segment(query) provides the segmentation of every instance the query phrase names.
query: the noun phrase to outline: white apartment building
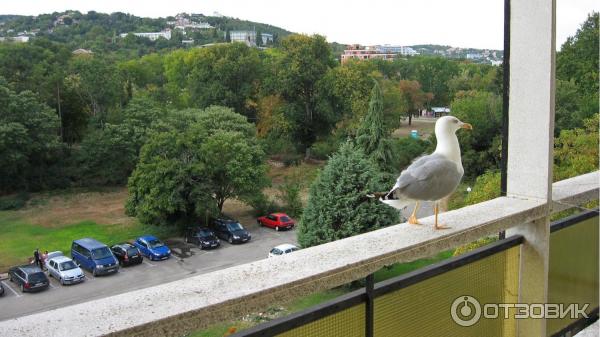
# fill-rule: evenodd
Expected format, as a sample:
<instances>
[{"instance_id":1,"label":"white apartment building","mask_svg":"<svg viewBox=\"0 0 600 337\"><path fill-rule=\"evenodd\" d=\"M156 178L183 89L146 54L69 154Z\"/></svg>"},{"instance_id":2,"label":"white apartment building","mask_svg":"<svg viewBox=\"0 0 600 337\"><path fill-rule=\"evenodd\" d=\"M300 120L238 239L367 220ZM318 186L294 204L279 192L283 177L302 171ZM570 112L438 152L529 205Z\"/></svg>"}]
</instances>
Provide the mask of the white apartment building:
<instances>
[{"instance_id":1,"label":"white apartment building","mask_svg":"<svg viewBox=\"0 0 600 337\"><path fill-rule=\"evenodd\" d=\"M142 37L150 39L152 41L154 41L161 37L166 38L164 39L170 40L171 38L171 32L170 28L160 32L142 32L138 33L134 32L128 33L124 33L120 34L120 37L123 38L127 36L128 34L132 34L139 37Z\"/></svg>"}]
</instances>

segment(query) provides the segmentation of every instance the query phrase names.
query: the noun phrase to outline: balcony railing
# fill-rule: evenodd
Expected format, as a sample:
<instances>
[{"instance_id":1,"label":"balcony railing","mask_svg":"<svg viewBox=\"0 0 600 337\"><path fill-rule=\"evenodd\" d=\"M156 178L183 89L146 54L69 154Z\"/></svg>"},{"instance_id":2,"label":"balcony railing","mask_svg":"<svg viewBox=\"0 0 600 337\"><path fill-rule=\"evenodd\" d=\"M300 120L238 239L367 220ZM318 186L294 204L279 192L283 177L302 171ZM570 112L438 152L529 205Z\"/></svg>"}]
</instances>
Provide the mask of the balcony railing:
<instances>
[{"instance_id":1,"label":"balcony railing","mask_svg":"<svg viewBox=\"0 0 600 337\"><path fill-rule=\"evenodd\" d=\"M432 227L433 217L421 219L425 226L413 226L405 223L299 251L276 259L263 260L136 291L5 321L0 322L2 336L166 336L180 336L222 321L240 317L245 314L261 310L275 303L283 302L318 291L330 289L367 276L387 265L431 256L440 251L449 249L524 223L532 222L547 215L547 208L542 201L510 197L503 197L442 214L439 219L453 228L436 232ZM553 197L557 210L575 206L598 198L599 184L599 173L595 172L555 183ZM484 261L496 261L484 269L491 273L494 265L499 266L498 256L506 255L515 267L514 249L488 257ZM385 305L391 295L383 295L375 300ZM413 298L427 308L427 296ZM356 308L354 314L361 316L362 308ZM475 286L478 281L474 280L464 280ZM449 317L449 309L445 309L445 318ZM448 281L447 285L455 284L455 280ZM427 288L419 294L428 294ZM376 316L375 322L384 318Z\"/></svg>"},{"instance_id":2,"label":"balcony railing","mask_svg":"<svg viewBox=\"0 0 600 337\"><path fill-rule=\"evenodd\" d=\"M522 235L515 235L465 254L374 285L368 275L365 287L331 301L292 315L274 320L238 333L236 337L276 336L280 337L327 336L517 336L515 308L487 311L498 318L482 317L482 306L487 303L511 305L518 303L520 247L524 239ZM597 209L562 219L552 224L550 242L549 295L548 303L559 305L577 304L588 316L572 319L569 314L562 318L547 319L547 336L569 336L598 319L598 242L599 238ZM463 305L469 306L469 315L465 317L459 316L459 308ZM477 307L462 300L466 296L477 301Z\"/></svg>"}]
</instances>

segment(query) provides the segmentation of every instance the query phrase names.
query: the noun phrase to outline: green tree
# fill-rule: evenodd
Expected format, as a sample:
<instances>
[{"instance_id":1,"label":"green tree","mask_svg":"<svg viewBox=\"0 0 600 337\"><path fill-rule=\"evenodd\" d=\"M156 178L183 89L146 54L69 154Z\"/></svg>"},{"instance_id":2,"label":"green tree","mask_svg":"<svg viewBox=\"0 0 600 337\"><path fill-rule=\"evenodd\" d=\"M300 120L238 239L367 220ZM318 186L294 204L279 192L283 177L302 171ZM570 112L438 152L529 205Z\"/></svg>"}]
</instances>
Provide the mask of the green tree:
<instances>
[{"instance_id":1,"label":"green tree","mask_svg":"<svg viewBox=\"0 0 600 337\"><path fill-rule=\"evenodd\" d=\"M448 82L449 96L453 100L457 92L462 91L476 90L477 91L486 91L501 95L501 90L498 86L500 83L496 80L498 79L499 67L486 64L464 63L459 64L460 73L451 78Z\"/></svg>"},{"instance_id":2,"label":"green tree","mask_svg":"<svg viewBox=\"0 0 600 337\"><path fill-rule=\"evenodd\" d=\"M378 79L382 76L376 73L376 67L372 62L354 61L350 61L341 66L330 68L321 81L321 88L323 88L323 93L331 103L333 111L337 112L335 119L341 119L337 123L336 132L340 138L347 138L348 134L353 137L368 110L369 99L373 84L371 78L374 77Z\"/></svg>"},{"instance_id":3,"label":"green tree","mask_svg":"<svg viewBox=\"0 0 600 337\"><path fill-rule=\"evenodd\" d=\"M255 118L258 87L258 82L262 76L262 64L257 50L239 43L220 45L205 48L195 49L185 52L174 52L165 59L165 69L168 82L167 87L171 101L180 102L179 107L205 108L211 105L218 105L231 107L237 112L251 118Z\"/></svg>"},{"instance_id":4,"label":"green tree","mask_svg":"<svg viewBox=\"0 0 600 337\"><path fill-rule=\"evenodd\" d=\"M599 24L600 16L598 12L592 12L574 36L568 38L557 54L556 69L556 98L555 137L563 130L583 127L583 121L598 112L599 88L599 79L598 75L599 63Z\"/></svg>"},{"instance_id":5,"label":"green tree","mask_svg":"<svg viewBox=\"0 0 600 337\"><path fill-rule=\"evenodd\" d=\"M256 46L259 47L263 46L262 36L262 32L260 30L256 30L258 31L255 31L256 35Z\"/></svg>"},{"instance_id":6,"label":"green tree","mask_svg":"<svg viewBox=\"0 0 600 337\"><path fill-rule=\"evenodd\" d=\"M127 99L125 83L115 65L105 60L95 56L91 57L81 56L72 59L69 66L69 74L66 80L66 85L72 90L78 94L82 101L86 102L86 109L89 115L96 121L102 123L107 121L109 113L114 111L123 106Z\"/></svg>"},{"instance_id":7,"label":"green tree","mask_svg":"<svg viewBox=\"0 0 600 337\"><path fill-rule=\"evenodd\" d=\"M385 188L378 180L378 173L376 168L361 150L355 148L351 143L347 142L341 146L338 152L332 156L323 170L311 186L307 205L300 220L298 228L298 241L303 248L321 244L370 231L397 223L399 219L398 212L377 201L372 201L364 196L368 192Z\"/></svg>"},{"instance_id":8,"label":"green tree","mask_svg":"<svg viewBox=\"0 0 600 337\"><path fill-rule=\"evenodd\" d=\"M135 142L135 138L133 130L122 124L116 125L106 123L101 129L91 129L81 143L76 156L76 160L78 164L79 178L81 184L87 186L122 185L126 183L128 178L135 166L138 155L139 148Z\"/></svg>"},{"instance_id":9,"label":"green tree","mask_svg":"<svg viewBox=\"0 0 600 337\"><path fill-rule=\"evenodd\" d=\"M251 197L256 194L262 193L262 188L267 185L265 158L262 148L254 142L248 141L242 133L231 131L221 131L216 133L204 141L200 149L201 156L206 168L204 178L210 182L210 189L214 197L218 210L222 211L224 203L227 199L234 198L242 199Z\"/></svg>"},{"instance_id":10,"label":"green tree","mask_svg":"<svg viewBox=\"0 0 600 337\"><path fill-rule=\"evenodd\" d=\"M75 160L78 165L80 184L87 186L122 185L126 183L138 160L141 147L145 144L150 133L154 131L166 116L164 109L150 99L143 97L135 97L121 113L119 118L114 124L106 123L98 128L90 128L86 136L76 150Z\"/></svg>"},{"instance_id":11,"label":"green tree","mask_svg":"<svg viewBox=\"0 0 600 337\"><path fill-rule=\"evenodd\" d=\"M384 119L386 130L392 131L400 127L402 118L406 116L406 112L409 110L408 103L404 94L399 88L399 83L397 80L387 79L380 79L384 100Z\"/></svg>"},{"instance_id":12,"label":"green tree","mask_svg":"<svg viewBox=\"0 0 600 337\"><path fill-rule=\"evenodd\" d=\"M303 148L309 147L314 141L318 135L328 133L331 129L332 124L335 120L331 115L332 111L328 103L322 95L323 91L318 85L329 69L333 67L334 63L330 48L324 37L317 35L312 36L300 35L292 35L285 38L281 41L282 56L277 66L278 89L282 96L288 103L286 110L286 114L295 127L294 133Z\"/></svg>"},{"instance_id":13,"label":"green tree","mask_svg":"<svg viewBox=\"0 0 600 337\"><path fill-rule=\"evenodd\" d=\"M188 224L204 217L205 213L216 214L221 211L224 203L228 198L250 199L262 193L262 188L268 184L264 154L255 137L253 126L242 116L225 107L212 107L205 110L187 110L174 113L172 120L168 118L157 126L158 131L151 134L141 151L139 162L129 180L128 186L130 194L126 206L129 214L137 216L141 221L151 223L181 223ZM177 124L169 125L170 121L177 121Z\"/></svg>"},{"instance_id":14,"label":"green tree","mask_svg":"<svg viewBox=\"0 0 600 337\"><path fill-rule=\"evenodd\" d=\"M453 115L460 119L473 125L473 132L464 132L457 135L461 144L462 160L465 171L465 176L473 178L483 173L489 169L499 169L500 154L501 112L502 101L500 97L490 92L469 91L467 92L458 92L454 100L451 105Z\"/></svg>"},{"instance_id":15,"label":"green tree","mask_svg":"<svg viewBox=\"0 0 600 337\"><path fill-rule=\"evenodd\" d=\"M405 137L403 138L395 138L391 140L392 164L391 163L392 172L400 173L400 172L411 164L413 160L425 152L428 148L429 142L423 140L410 137Z\"/></svg>"},{"instance_id":16,"label":"green tree","mask_svg":"<svg viewBox=\"0 0 600 337\"><path fill-rule=\"evenodd\" d=\"M356 140L357 146L369 157L376 162L381 170L388 171L392 161L392 157L388 133L385 129L383 117L383 112L384 104L381 89L377 81L374 81L370 99L368 112L362 124L358 130Z\"/></svg>"},{"instance_id":17,"label":"green tree","mask_svg":"<svg viewBox=\"0 0 600 337\"><path fill-rule=\"evenodd\" d=\"M126 205L127 214L137 217L141 222L156 224L191 224L208 212L216 212L211 196L210 183L204 176L206 169L204 163L198 159L198 152L202 141L197 135L172 130L153 134L142 148L139 161L128 182L128 189L129 195Z\"/></svg>"},{"instance_id":18,"label":"green tree","mask_svg":"<svg viewBox=\"0 0 600 337\"><path fill-rule=\"evenodd\" d=\"M280 198L283 203L283 207L286 213L293 217L297 217L302 214L303 206L301 196L302 189L304 185L302 181L297 176L293 176L289 178L286 178L283 184L278 187Z\"/></svg>"},{"instance_id":19,"label":"green tree","mask_svg":"<svg viewBox=\"0 0 600 337\"><path fill-rule=\"evenodd\" d=\"M582 174L594 171L598 169L599 155L598 145L599 133L598 128L599 122L599 114L596 114L591 118L584 120L582 128L577 128L570 130L563 130L555 140L554 151L554 180L556 181L565 179Z\"/></svg>"},{"instance_id":20,"label":"green tree","mask_svg":"<svg viewBox=\"0 0 600 337\"><path fill-rule=\"evenodd\" d=\"M408 125L411 125L413 115L418 114L419 110L425 108L428 103L432 100L434 96L432 93L424 92L421 87L421 85L418 81L410 80L400 80L398 84L398 89L400 92L406 103L407 109L406 114L408 117Z\"/></svg>"},{"instance_id":21,"label":"green tree","mask_svg":"<svg viewBox=\"0 0 600 337\"><path fill-rule=\"evenodd\" d=\"M448 87L449 80L459 73L459 68L456 61L441 57L420 56L418 57L412 57L407 60L399 70L401 79L417 80L422 85L423 92L430 92L434 95L430 103L434 106L447 106L450 102L450 91Z\"/></svg>"},{"instance_id":22,"label":"green tree","mask_svg":"<svg viewBox=\"0 0 600 337\"><path fill-rule=\"evenodd\" d=\"M2 158L2 165L0 165L0 194L14 191L19 189L26 190L37 190L51 185L48 176L60 173L51 169L61 157L61 145L59 135L59 120L54 111L40 101L39 97L30 91L17 93L10 89L4 79L0 77L0 158Z\"/></svg>"},{"instance_id":23,"label":"green tree","mask_svg":"<svg viewBox=\"0 0 600 337\"><path fill-rule=\"evenodd\" d=\"M600 14L596 12L589 14L587 20L583 23L574 36L568 38L566 42L562 45L557 57L556 77L566 81L573 79L578 86L587 94L598 94L599 86L599 79L598 75L599 63L599 29Z\"/></svg>"}]
</instances>

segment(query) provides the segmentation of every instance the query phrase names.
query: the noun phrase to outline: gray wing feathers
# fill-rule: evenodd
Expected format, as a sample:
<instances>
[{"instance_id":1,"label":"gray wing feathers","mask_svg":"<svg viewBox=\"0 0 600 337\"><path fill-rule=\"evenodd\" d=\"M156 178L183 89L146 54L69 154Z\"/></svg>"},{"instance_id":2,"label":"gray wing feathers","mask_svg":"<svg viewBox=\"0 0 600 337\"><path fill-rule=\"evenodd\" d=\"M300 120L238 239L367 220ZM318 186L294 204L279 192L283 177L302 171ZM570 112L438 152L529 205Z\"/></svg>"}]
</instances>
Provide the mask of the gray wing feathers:
<instances>
[{"instance_id":1,"label":"gray wing feathers","mask_svg":"<svg viewBox=\"0 0 600 337\"><path fill-rule=\"evenodd\" d=\"M394 187L394 196L398 198L405 198L419 200L439 200L452 193L458 185L462 177L462 173L458 169L455 163L440 155L429 155L418 159L405 170L401 174Z\"/></svg>"}]
</instances>

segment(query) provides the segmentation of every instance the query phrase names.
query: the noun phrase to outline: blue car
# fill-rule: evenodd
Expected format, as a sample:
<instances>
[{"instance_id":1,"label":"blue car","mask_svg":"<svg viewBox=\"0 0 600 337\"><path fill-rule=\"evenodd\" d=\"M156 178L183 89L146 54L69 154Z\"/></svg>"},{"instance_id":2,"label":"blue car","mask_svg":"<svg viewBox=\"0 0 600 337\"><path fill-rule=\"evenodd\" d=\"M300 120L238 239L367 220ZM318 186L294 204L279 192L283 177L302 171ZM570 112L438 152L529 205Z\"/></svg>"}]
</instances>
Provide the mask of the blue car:
<instances>
[{"instance_id":1,"label":"blue car","mask_svg":"<svg viewBox=\"0 0 600 337\"><path fill-rule=\"evenodd\" d=\"M72 258L80 267L89 271L95 276L114 273L118 272L119 268L118 261L106 245L92 238L83 238L72 242L71 253Z\"/></svg>"},{"instance_id":2,"label":"blue car","mask_svg":"<svg viewBox=\"0 0 600 337\"><path fill-rule=\"evenodd\" d=\"M164 260L169 258L171 254L171 250L163 243L159 239L155 237L150 235L146 235L138 238L132 243L139 249L142 254L151 260Z\"/></svg>"}]
</instances>

